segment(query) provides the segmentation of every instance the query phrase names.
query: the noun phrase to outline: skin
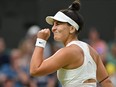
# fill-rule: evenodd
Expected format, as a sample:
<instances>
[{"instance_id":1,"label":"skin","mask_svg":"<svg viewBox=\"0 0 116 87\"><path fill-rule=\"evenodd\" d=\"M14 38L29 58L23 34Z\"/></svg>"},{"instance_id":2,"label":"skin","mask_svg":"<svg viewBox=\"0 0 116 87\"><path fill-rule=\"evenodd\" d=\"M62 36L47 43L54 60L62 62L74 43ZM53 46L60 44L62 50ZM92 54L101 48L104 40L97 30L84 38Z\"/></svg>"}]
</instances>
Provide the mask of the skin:
<instances>
[{"instance_id":1,"label":"skin","mask_svg":"<svg viewBox=\"0 0 116 87\"><path fill-rule=\"evenodd\" d=\"M44 60L43 55L44 48L40 47L35 47L30 64L30 74L33 76L40 76L47 75L56 71L61 68L70 69L72 69L77 68L83 64L84 58L83 59L84 55L82 49L78 46L73 44L67 47L62 48L59 50L54 54L48 58ZM75 34L75 28L71 26L66 23L63 23L58 21L54 21L53 28L52 26L52 31L54 35L54 39L63 43L65 47L69 42L76 40L78 40L77 36ZM99 56L93 48L89 46L90 52L90 53L92 57L96 63L97 67L97 77L98 81L100 81L104 79L104 78L108 76L108 75L102 62L100 57ZM50 36L50 30L48 29L44 29L40 31L39 31L37 35L37 38L39 38L43 39L47 41ZM108 77L107 79L102 82L101 85L104 87L113 87L111 82ZM88 80L87 83L92 82Z\"/></svg>"}]
</instances>

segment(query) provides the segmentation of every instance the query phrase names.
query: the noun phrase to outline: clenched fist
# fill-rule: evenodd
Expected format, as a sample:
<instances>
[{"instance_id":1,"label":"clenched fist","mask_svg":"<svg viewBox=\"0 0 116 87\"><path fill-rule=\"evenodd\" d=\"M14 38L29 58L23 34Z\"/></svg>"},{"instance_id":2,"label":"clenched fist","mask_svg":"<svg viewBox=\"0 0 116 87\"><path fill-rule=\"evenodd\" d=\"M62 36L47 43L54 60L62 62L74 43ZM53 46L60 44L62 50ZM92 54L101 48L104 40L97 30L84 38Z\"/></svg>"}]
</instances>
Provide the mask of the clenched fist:
<instances>
[{"instance_id":1,"label":"clenched fist","mask_svg":"<svg viewBox=\"0 0 116 87\"><path fill-rule=\"evenodd\" d=\"M40 39L48 40L48 39L50 36L50 30L48 28L40 30L37 34L37 38L42 38Z\"/></svg>"}]
</instances>

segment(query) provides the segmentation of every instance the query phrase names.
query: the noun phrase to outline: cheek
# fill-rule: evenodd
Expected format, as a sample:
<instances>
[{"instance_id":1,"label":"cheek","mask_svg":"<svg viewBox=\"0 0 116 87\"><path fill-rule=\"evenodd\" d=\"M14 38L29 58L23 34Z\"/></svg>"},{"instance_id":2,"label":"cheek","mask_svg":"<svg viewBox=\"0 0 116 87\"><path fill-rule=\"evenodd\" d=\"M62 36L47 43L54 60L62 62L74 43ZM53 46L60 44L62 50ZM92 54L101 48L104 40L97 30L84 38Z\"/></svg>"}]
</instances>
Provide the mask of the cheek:
<instances>
[{"instance_id":1,"label":"cheek","mask_svg":"<svg viewBox=\"0 0 116 87\"><path fill-rule=\"evenodd\" d=\"M65 40L68 36L69 33L65 30L60 30L55 34L54 35L54 39L61 40Z\"/></svg>"},{"instance_id":2,"label":"cheek","mask_svg":"<svg viewBox=\"0 0 116 87\"><path fill-rule=\"evenodd\" d=\"M61 41L63 36L63 34L58 32L59 33L54 33L54 39L57 41Z\"/></svg>"},{"instance_id":3,"label":"cheek","mask_svg":"<svg viewBox=\"0 0 116 87\"><path fill-rule=\"evenodd\" d=\"M69 29L66 27L64 27L58 30L58 31L60 34L67 35L69 34Z\"/></svg>"}]
</instances>

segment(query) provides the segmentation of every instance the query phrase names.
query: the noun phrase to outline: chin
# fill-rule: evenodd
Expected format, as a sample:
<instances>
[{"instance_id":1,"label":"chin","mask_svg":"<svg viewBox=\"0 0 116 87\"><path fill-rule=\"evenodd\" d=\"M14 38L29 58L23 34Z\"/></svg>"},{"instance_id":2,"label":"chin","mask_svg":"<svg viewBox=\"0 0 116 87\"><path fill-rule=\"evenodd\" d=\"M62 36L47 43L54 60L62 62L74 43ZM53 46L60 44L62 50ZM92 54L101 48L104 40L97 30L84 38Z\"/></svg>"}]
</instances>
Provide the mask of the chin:
<instances>
[{"instance_id":1,"label":"chin","mask_svg":"<svg viewBox=\"0 0 116 87\"><path fill-rule=\"evenodd\" d=\"M56 37L54 37L54 40L56 41L60 41L62 40Z\"/></svg>"}]
</instances>

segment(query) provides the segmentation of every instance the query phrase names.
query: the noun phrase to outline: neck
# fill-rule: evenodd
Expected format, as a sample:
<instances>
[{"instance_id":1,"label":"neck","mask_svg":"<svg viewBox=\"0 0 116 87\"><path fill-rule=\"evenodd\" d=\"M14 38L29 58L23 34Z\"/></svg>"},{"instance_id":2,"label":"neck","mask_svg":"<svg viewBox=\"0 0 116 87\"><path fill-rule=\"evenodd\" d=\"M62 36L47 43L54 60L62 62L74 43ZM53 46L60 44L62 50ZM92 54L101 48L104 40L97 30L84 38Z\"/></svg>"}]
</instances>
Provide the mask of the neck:
<instances>
[{"instance_id":1,"label":"neck","mask_svg":"<svg viewBox=\"0 0 116 87\"><path fill-rule=\"evenodd\" d=\"M64 46L65 46L69 43L73 41L78 40L77 37L73 37L75 38L69 38L65 41L64 42Z\"/></svg>"}]
</instances>

